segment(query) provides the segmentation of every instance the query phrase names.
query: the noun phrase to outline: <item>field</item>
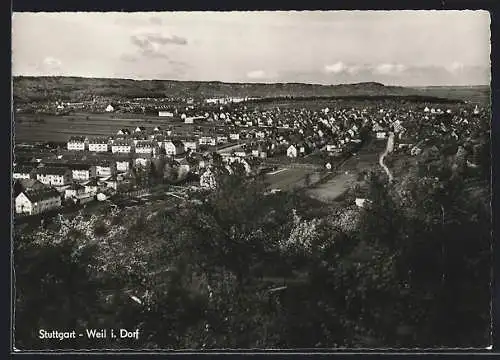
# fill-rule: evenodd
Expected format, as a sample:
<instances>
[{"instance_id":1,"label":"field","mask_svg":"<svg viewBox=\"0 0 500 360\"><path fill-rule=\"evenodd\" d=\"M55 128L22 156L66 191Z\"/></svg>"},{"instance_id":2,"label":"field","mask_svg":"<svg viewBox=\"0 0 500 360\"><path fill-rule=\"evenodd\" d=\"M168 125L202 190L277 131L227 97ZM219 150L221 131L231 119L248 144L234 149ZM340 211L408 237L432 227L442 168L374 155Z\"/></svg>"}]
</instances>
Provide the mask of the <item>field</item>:
<instances>
[{"instance_id":1,"label":"field","mask_svg":"<svg viewBox=\"0 0 500 360\"><path fill-rule=\"evenodd\" d=\"M307 191L308 194L313 198L327 202L334 200L345 192L357 179L360 172L378 166L379 155L385 147L386 143L385 141L375 141L363 148L355 155L354 155L344 162L338 171L327 182L319 184Z\"/></svg>"},{"instance_id":2,"label":"field","mask_svg":"<svg viewBox=\"0 0 500 360\"><path fill-rule=\"evenodd\" d=\"M147 128L153 128L157 126L163 128L172 127L176 133L192 134L193 130L196 125L188 125L167 118L163 118L152 116L118 114L114 115L102 114L78 114L66 116L42 115L29 115L24 114L15 116L15 142L41 142L46 141L63 142L67 141L70 136L106 136L115 135L120 129L125 128L132 130L139 126L143 126ZM37 121L38 117L42 121Z\"/></svg>"},{"instance_id":3,"label":"field","mask_svg":"<svg viewBox=\"0 0 500 360\"><path fill-rule=\"evenodd\" d=\"M310 179L310 183L313 183L319 180L319 174L312 170L297 168L289 168L283 167L273 172L266 174L266 180L269 184L269 189L280 189L284 191L291 190L295 188L306 186L306 178L309 173Z\"/></svg>"}]
</instances>

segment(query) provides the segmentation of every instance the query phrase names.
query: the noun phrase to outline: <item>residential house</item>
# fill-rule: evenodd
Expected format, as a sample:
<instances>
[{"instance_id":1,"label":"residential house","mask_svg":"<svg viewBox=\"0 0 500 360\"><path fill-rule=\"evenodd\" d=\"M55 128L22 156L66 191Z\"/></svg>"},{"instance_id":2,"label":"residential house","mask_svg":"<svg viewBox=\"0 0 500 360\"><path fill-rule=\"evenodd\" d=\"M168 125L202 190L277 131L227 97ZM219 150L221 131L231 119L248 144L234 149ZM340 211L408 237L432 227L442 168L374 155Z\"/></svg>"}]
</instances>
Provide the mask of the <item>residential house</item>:
<instances>
[{"instance_id":1,"label":"residential house","mask_svg":"<svg viewBox=\"0 0 500 360\"><path fill-rule=\"evenodd\" d=\"M42 183L48 185L60 186L64 186L70 184L72 180L72 172L69 168L63 167L41 167L36 169L36 179Z\"/></svg>"},{"instance_id":2,"label":"residential house","mask_svg":"<svg viewBox=\"0 0 500 360\"><path fill-rule=\"evenodd\" d=\"M113 175L103 180L104 184L105 184L106 188L111 188L115 190L117 190L119 181L116 175Z\"/></svg>"},{"instance_id":3,"label":"residential house","mask_svg":"<svg viewBox=\"0 0 500 360\"><path fill-rule=\"evenodd\" d=\"M172 140L164 143L165 149L165 153L168 155L178 155L184 153L185 149L184 143L182 141L178 140Z\"/></svg>"},{"instance_id":4,"label":"residential house","mask_svg":"<svg viewBox=\"0 0 500 360\"><path fill-rule=\"evenodd\" d=\"M172 117L175 115L171 112L167 111L159 111L158 114L159 117Z\"/></svg>"},{"instance_id":5,"label":"residential house","mask_svg":"<svg viewBox=\"0 0 500 360\"><path fill-rule=\"evenodd\" d=\"M387 135L387 133L382 131L380 131L376 133L376 138L380 140L385 139L386 139Z\"/></svg>"},{"instance_id":6,"label":"residential house","mask_svg":"<svg viewBox=\"0 0 500 360\"><path fill-rule=\"evenodd\" d=\"M39 181L34 179L16 179L14 183L13 188L14 196L16 196L23 191L30 190L38 190L42 189L47 188L47 185L43 184Z\"/></svg>"},{"instance_id":7,"label":"residential house","mask_svg":"<svg viewBox=\"0 0 500 360\"><path fill-rule=\"evenodd\" d=\"M67 149L71 151L84 151L86 147L86 143L87 139L83 136L74 136L70 137L67 143Z\"/></svg>"},{"instance_id":8,"label":"residential house","mask_svg":"<svg viewBox=\"0 0 500 360\"><path fill-rule=\"evenodd\" d=\"M137 167L142 167L142 168L146 167L150 165L152 160L152 155L147 153L142 153L138 154L135 154L135 158L134 165Z\"/></svg>"},{"instance_id":9,"label":"residential house","mask_svg":"<svg viewBox=\"0 0 500 360\"><path fill-rule=\"evenodd\" d=\"M145 132L146 128L145 130L145 127L139 126L135 128L134 132L136 133L140 133Z\"/></svg>"},{"instance_id":10,"label":"residential house","mask_svg":"<svg viewBox=\"0 0 500 360\"><path fill-rule=\"evenodd\" d=\"M215 189L217 184L216 181L215 176L209 167L200 177L200 185L202 188L211 189Z\"/></svg>"},{"instance_id":11,"label":"residential house","mask_svg":"<svg viewBox=\"0 0 500 360\"><path fill-rule=\"evenodd\" d=\"M12 178L15 179L31 179L33 174L33 170L35 170L31 167L25 166L16 166L15 168L14 166Z\"/></svg>"},{"instance_id":12,"label":"residential house","mask_svg":"<svg viewBox=\"0 0 500 360\"><path fill-rule=\"evenodd\" d=\"M111 149L112 153L123 153L128 154L132 152L132 142L129 140L117 140L112 144Z\"/></svg>"},{"instance_id":13,"label":"residential house","mask_svg":"<svg viewBox=\"0 0 500 360\"><path fill-rule=\"evenodd\" d=\"M129 130L127 129L120 129L117 133L117 135L129 135L131 134Z\"/></svg>"},{"instance_id":14,"label":"residential house","mask_svg":"<svg viewBox=\"0 0 500 360\"><path fill-rule=\"evenodd\" d=\"M88 197L88 195L85 190L85 186L81 186L83 185L77 183L73 183L72 185L65 189L64 196L65 200L71 198L76 200L84 197Z\"/></svg>"},{"instance_id":15,"label":"residential house","mask_svg":"<svg viewBox=\"0 0 500 360\"><path fill-rule=\"evenodd\" d=\"M199 144L201 145L216 146L216 139L212 137L209 136L199 137Z\"/></svg>"},{"instance_id":16,"label":"residential house","mask_svg":"<svg viewBox=\"0 0 500 360\"><path fill-rule=\"evenodd\" d=\"M157 152L156 145L153 141L143 140L139 140L135 145L135 152L138 154L150 154L155 155Z\"/></svg>"},{"instance_id":17,"label":"residential house","mask_svg":"<svg viewBox=\"0 0 500 360\"><path fill-rule=\"evenodd\" d=\"M108 177L115 174L116 172L116 165L113 161L109 160L99 160L96 166L96 175L99 177Z\"/></svg>"},{"instance_id":18,"label":"residential house","mask_svg":"<svg viewBox=\"0 0 500 360\"><path fill-rule=\"evenodd\" d=\"M229 138L231 139L229 140L235 141L240 140L240 134L238 133L230 133Z\"/></svg>"},{"instance_id":19,"label":"residential house","mask_svg":"<svg viewBox=\"0 0 500 360\"><path fill-rule=\"evenodd\" d=\"M127 172L130 170L131 166L131 159L129 158L116 158L115 160L115 164L117 172Z\"/></svg>"},{"instance_id":20,"label":"residential house","mask_svg":"<svg viewBox=\"0 0 500 360\"><path fill-rule=\"evenodd\" d=\"M55 188L49 188L34 190L26 190L21 192L15 199L15 209L17 214L33 215L38 214L59 208L61 205L61 195Z\"/></svg>"},{"instance_id":21,"label":"residential house","mask_svg":"<svg viewBox=\"0 0 500 360\"><path fill-rule=\"evenodd\" d=\"M72 174L72 179L78 181L87 181L92 178L96 176L96 167L92 165L88 164L71 164L70 167Z\"/></svg>"},{"instance_id":22,"label":"residential house","mask_svg":"<svg viewBox=\"0 0 500 360\"><path fill-rule=\"evenodd\" d=\"M187 139L183 141L184 147L184 151L186 152L190 150L193 151L193 152L197 150L197 146L198 144L196 140L196 139Z\"/></svg>"},{"instance_id":23,"label":"residential house","mask_svg":"<svg viewBox=\"0 0 500 360\"><path fill-rule=\"evenodd\" d=\"M224 135L221 135L217 136L216 140L217 144L226 144L228 141L228 137Z\"/></svg>"},{"instance_id":24,"label":"residential house","mask_svg":"<svg viewBox=\"0 0 500 360\"><path fill-rule=\"evenodd\" d=\"M105 111L108 112L112 112L114 111L114 107L110 104L106 107Z\"/></svg>"},{"instance_id":25,"label":"residential house","mask_svg":"<svg viewBox=\"0 0 500 360\"><path fill-rule=\"evenodd\" d=\"M101 188L102 187L98 180L94 178L86 183L84 185L85 192L89 195L94 196Z\"/></svg>"},{"instance_id":26,"label":"residential house","mask_svg":"<svg viewBox=\"0 0 500 360\"><path fill-rule=\"evenodd\" d=\"M89 140L89 151L92 152L108 152L109 150L109 140L106 138L99 137L101 138L94 138Z\"/></svg>"},{"instance_id":27,"label":"residential house","mask_svg":"<svg viewBox=\"0 0 500 360\"><path fill-rule=\"evenodd\" d=\"M260 139L261 139L265 138L266 134L264 131L257 131L255 134L255 138Z\"/></svg>"},{"instance_id":28,"label":"residential house","mask_svg":"<svg viewBox=\"0 0 500 360\"><path fill-rule=\"evenodd\" d=\"M292 145L290 145L287 149L287 156L292 158L296 158L298 155L298 150L296 146Z\"/></svg>"}]
</instances>

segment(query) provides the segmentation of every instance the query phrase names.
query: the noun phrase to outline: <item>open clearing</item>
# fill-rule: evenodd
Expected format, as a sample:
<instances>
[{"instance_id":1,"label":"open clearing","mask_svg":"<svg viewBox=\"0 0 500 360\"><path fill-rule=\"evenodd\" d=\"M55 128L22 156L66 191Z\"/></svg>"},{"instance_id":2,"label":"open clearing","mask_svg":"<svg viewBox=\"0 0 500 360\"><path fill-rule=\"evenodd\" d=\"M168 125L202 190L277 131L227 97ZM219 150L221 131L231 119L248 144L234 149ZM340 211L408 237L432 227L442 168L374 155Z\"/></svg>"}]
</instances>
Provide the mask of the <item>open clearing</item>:
<instances>
[{"instance_id":1,"label":"open clearing","mask_svg":"<svg viewBox=\"0 0 500 360\"><path fill-rule=\"evenodd\" d=\"M115 135L119 129L125 128L132 130L138 126L142 126L148 129L158 126L162 128L172 127L177 134L192 134L195 126L215 126L209 123L191 125L182 123L178 120L173 120L169 118L162 118L153 116L122 114L111 115L103 114L80 114L60 116L46 115L16 114L14 124L15 136L16 142L39 142L46 141L63 142L67 141L70 136L108 136Z\"/></svg>"},{"instance_id":2,"label":"open clearing","mask_svg":"<svg viewBox=\"0 0 500 360\"><path fill-rule=\"evenodd\" d=\"M319 180L320 175L312 170L296 168L283 168L278 170L271 173L266 174L266 181L270 184L269 188L276 188L280 189L284 191L291 190L298 187L302 187L306 185L306 178L309 173L310 177L310 182L313 183Z\"/></svg>"},{"instance_id":3,"label":"open clearing","mask_svg":"<svg viewBox=\"0 0 500 360\"><path fill-rule=\"evenodd\" d=\"M357 180L358 175L361 171L368 170L374 167L378 167L378 163L379 157L386 145L386 141L375 141L363 148L355 155L349 158L340 168L332 178L326 182L308 190L307 193L313 198L327 202L334 200L345 192Z\"/></svg>"}]
</instances>

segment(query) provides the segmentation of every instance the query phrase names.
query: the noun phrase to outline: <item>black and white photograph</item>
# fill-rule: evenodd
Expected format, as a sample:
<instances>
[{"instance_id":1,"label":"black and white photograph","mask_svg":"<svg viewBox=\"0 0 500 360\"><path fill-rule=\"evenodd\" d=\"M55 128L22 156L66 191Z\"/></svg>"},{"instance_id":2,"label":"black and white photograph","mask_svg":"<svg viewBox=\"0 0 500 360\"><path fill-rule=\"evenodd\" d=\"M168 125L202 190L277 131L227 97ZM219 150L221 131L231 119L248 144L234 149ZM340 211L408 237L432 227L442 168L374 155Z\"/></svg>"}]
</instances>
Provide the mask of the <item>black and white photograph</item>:
<instances>
[{"instance_id":1,"label":"black and white photograph","mask_svg":"<svg viewBox=\"0 0 500 360\"><path fill-rule=\"evenodd\" d=\"M481 10L434 10L322 11L13 12L12 17L12 293L13 351L169 351L286 350L487 349L492 343L491 308L492 236L490 12Z\"/></svg>"}]
</instances>

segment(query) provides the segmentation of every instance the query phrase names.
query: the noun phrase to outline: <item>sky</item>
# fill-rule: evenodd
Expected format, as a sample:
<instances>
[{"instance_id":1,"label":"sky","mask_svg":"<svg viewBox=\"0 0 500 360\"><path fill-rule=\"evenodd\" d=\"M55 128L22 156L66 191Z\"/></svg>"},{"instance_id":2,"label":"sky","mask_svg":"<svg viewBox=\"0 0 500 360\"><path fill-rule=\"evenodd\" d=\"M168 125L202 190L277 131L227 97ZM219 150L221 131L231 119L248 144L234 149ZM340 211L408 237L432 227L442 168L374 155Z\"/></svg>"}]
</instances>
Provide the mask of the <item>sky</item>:
<instances>
[{"instance_id":1,"label":"sky","mask_svg":"<svg viewBox=\"0 0 500 360\"><path fill-rule=\"evenodd\" d=\"M12 75L37 76L71 76L111 78L271 83L290 82L333 84L375 81L390 85L412 86L453 85L486 85L490 83L490 17L487 11L300 11L238 12L153 12L131 13L120 12L94 13L14 13L12 24Z\"/></svg>"}]
</instances>

